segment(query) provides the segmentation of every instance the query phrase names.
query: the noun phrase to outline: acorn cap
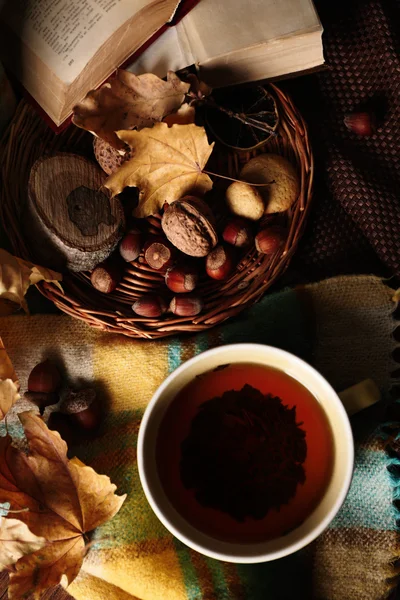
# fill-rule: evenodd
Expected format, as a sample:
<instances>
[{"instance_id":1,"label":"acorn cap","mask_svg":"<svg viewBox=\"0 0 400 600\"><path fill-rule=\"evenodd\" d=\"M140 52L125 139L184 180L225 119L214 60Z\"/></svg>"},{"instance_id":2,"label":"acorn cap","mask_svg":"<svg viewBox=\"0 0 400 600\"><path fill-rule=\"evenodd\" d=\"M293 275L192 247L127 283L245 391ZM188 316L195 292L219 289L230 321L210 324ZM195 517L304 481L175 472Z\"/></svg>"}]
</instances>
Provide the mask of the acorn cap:
<instances>
[{"instance_id":1,"label":"acorn cap","mask_svg":"<svg viewBox=\"0 0 400 600\"><path fill-rule=\"evenodd\" d=\"M64 400L60 408L60 412L67 414L74 414L82 412L90 407L93 402L96 398L96 394L95 390L91 388L76 391L70 390L68 394Z\"/></svg>"}]
</instances>

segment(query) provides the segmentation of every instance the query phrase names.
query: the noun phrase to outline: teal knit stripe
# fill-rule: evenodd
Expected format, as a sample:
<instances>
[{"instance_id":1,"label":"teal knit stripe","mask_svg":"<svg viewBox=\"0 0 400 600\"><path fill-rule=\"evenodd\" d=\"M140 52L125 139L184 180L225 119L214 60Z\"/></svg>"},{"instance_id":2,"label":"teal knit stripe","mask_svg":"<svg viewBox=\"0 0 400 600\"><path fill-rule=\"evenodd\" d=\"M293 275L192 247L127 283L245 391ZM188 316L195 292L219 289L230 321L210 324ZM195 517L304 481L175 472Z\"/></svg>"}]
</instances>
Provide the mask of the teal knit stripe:
<instances>
[{"instance_id":1,"label":"teal knit stripe","mask_svg":"<svg viewBox=\"0 0 400 600\"><path fill-rule=\"evenodd\" d=\"M187 594L187 600L201 600L201 591L196 571L192 563L189 548L175 539L175 546L178 558L181 568L184 582ZM173 338L168 345L168 369L169 373L175 370L181 363L181 343L179 339Z\"/></svg>"},{"instance_id":2,"label":"teal knit stripe","mask_svg":"<svg viewBox=\"0 0 400 600\"><path fill-rule=\"evenodd\" d=\"M347 527L355 528L359 527L377 530L397 530L396 522L398 518L398 512L393 503L393 477L387 469L391 461L385 452L372 450L361 447L357 450L355 458L355 469L351 486L347 497L341 509L331 525L332 528ZM358 510L362 499L363 511Z\"/></svg>"}]
</instances>

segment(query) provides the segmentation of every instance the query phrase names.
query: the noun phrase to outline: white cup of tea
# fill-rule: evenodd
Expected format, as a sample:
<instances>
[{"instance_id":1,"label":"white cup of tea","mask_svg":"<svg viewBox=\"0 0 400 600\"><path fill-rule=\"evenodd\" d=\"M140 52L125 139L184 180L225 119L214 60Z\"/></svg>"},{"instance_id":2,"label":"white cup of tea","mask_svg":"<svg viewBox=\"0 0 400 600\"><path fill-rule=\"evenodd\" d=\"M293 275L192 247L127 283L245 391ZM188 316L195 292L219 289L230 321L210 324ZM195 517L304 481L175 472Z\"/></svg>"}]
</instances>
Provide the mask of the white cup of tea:
<instances>
[{"instance_id":1,"label":"white cup of tea","mask_svg":"<svg viewBox=\"0 0 400 600\"><path fill-rule=\"evenodd\" d=\"M138 437L137 456L140 479L146 496L155 514L170 532L189 547L209 557L235 563L255 563L275 560L298 551L319 536L328 526L339 510L347 494L352 477L354 458L353 438L348 417L340 399L328 382L311 366L299 358L285 351L264 344L229 344L206 351L187 361L168 376L155 393L144 413ZM287 494L292 494L288 500L270 507L268 492L272 487L267 477L257 479L258 489L251 484L248 495L239 475L232 484L229 464L218 479L218 469L222 459L220 455L209 461L209 469L197 469L193 448L200 443L202 453L206 445L222 438L213 423L209 434L201 435L201 427L207 427L207 421L197 421L197 441L193 443L194 417L199 411L198 397L202 398L202 412L209 409L208 401L226 391L241 388L244 381L264 395L281 398L280 413L284 423L271 434L266 423L266 437L275 440L272 454L284 447L276 431L285 436L287 456L274 478L275 498L285 499ZM225 481L234 486L232 494L220 490ZM269 473L272 466L261 463L261 472ZM306 459L302 454L302 435L307 445ZM250 415L248 423L261 422L259 416ZM293 473L300 477L303 471L304 480L293 483ZM295 426L289 410L296 405ZM242 420L234 434L241 435ZM298 458L290 449L300 447ZM262 459L267 463L269 454L264 454ZM192 489L187 481L194 479ZM181 453L191 447L186 456ZM236 394L228 399L235 402ZM296 460L296 467L288 464Z\"/></svg>"}]
</instances>

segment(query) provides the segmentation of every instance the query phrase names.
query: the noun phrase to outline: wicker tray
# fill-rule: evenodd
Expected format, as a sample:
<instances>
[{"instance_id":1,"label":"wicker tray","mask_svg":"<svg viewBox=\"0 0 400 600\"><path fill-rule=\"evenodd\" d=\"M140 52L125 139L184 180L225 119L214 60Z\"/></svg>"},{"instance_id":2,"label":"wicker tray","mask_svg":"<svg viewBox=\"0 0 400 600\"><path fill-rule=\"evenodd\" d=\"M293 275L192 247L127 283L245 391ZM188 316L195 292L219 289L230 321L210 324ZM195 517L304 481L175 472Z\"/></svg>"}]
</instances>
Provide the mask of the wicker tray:
<instances>
[{"instance_id":1,"label":"wicker tray","mask_svg":"<svg viewBox=\"0 0 400 600\"><path fill-rule=\"evenodd\" d=\"M240 261L231 277L224 282L215 282L206 277L202 278L197 288L205 303L202 313L196 317L184 318L168 314L159 318L146 318L135 316L130 307L139 296L157 290L163 283L163 276L149 267L140 259L126 266L123 279L114 293L107 295L102 294L91 287L89 273L66 273L62 283L64 294L52 284L42 283L37 286L43 295L52 300L57 307L75 318L83 320L89 325L101 330L123 334L134 338L153 339L186 332L192 333L208 329L237 314L261 298L266 291L286 269L303 232L311 201L313 182L313 159L305 123L288 96L271 83L268 90L275 96L280 118L277 136L270 139L261 151L283 154L296 165L300 175L301 187L299 197L286 217L288 229L288 238L284 248L271 257L258 254L253 246ZM24 207L29 171L34 161L40 156L58 151L70 151L92 157L92 136L72 126L58 137L45 125L32 108L23 102L19 107L16 114L1 143L0 152L2 175L0 216L16 255L34 261L34 250L27 247L21 236L20 220ZM220 147L218 154L224 159L219 161L230 176L237 177L242 164L261 150L243 154L228 152ZM155 233L160 229L160 219L152 216L149 220L149 229Z\"/></svg>"}]
</instances>

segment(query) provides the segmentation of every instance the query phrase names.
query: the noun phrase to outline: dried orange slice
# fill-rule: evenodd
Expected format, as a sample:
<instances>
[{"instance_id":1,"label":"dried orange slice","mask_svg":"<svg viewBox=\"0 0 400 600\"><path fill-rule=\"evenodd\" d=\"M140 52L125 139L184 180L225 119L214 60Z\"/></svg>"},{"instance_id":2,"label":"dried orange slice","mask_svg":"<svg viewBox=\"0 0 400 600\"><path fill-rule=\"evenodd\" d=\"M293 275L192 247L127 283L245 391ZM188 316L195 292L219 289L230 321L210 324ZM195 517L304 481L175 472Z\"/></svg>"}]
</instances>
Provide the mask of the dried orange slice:
<instances>
[{"instance_id":1,"label":"dried orange slice","mask_svg":"<svg viewBox=\"0 0 400 600\"><path fill-rule=\"evenodd\" d=\"M212 135L223 144L236 150L245 151L259 147L267 141L271 135L274 135L279 123L279 117L275 99L263 86L249 87L236 86L228 88L214 90L205 103L206 109L206 124Z\"/></svg>"}]
</instances>

